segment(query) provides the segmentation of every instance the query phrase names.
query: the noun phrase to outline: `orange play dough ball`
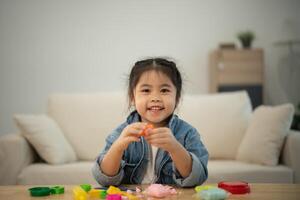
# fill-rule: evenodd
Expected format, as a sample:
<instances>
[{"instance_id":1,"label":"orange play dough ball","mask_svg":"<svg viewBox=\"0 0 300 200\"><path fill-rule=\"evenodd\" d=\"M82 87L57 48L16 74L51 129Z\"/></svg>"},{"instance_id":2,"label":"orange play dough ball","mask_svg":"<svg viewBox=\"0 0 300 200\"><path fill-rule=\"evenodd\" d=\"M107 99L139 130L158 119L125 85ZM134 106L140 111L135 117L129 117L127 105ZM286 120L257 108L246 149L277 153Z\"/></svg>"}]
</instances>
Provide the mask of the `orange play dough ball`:
<instances>
[{"instance_id":1,"label":"orange play dough ball","mask_svg":"<svg viewBox=\"0 0 300 200\"><path fill-rule=\"evenodd\" d=\"M146 130L148 129L152 129L155 127L153 125L148 123L145 127L140 134L140 136L145 136L146 134Z\"/></svg>"}]
</instances>

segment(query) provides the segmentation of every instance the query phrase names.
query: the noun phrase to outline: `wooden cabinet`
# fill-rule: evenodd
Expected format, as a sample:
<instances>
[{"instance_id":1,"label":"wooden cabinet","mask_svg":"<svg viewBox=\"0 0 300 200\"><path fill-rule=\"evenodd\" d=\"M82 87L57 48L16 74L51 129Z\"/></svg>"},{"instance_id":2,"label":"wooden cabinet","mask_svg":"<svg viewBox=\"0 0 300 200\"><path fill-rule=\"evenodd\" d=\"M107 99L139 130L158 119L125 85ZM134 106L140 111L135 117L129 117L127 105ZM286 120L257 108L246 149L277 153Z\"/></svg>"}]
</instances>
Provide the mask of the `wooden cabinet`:
<instances>
[{"instance_id":1,"label":"wooden cabinet","mask_svg":"<svg viewBox=\"0 0 300 200\"><path fill-rule=\"evenodd\" d=\"M263 50L261 49L238 50L232 49L224 50L216 50L210 53L209 58L209 62L210 86L209 90L211 93L220 92L242 90L246 90L249 94L253 107L255 107L263 103L264 74L264 65Z\"/></svg>"}]
</instances>

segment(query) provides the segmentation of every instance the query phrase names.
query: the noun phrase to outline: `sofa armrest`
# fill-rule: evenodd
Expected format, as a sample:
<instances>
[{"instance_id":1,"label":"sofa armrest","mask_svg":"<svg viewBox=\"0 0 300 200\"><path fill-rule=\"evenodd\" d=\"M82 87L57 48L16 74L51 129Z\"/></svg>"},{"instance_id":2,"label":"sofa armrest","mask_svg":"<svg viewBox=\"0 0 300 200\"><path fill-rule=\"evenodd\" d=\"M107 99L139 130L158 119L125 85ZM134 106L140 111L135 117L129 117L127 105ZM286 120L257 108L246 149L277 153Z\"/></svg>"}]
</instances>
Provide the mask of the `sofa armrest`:
<instances>
[{"instance_id":1,"label":"sofa armrest","mask_svg":"<svg viewBox=\"0 0 300 200\"><path fill-rule=\"evenodd\" d=\"M0 137L0 185L12 185L17 183L17 178L22 169L34 161L36 157L36 155L32 148L29 144L24 137L19 134L7 134Z\"/></svg>"},{"instance_id":2,"label":"sofa armrest","mask_svg":"<svg viewBox=\"0 0 300 200\"><path fill-rule=\"evenodd\" d=\"M300 183L300 158L299 154L300 150L300 133L299 131L291 130L290 131L286 138L283 148L282 156L281 161L283 164L293 169L294 173L294 183Z\"/></svg>"}]
</instances>

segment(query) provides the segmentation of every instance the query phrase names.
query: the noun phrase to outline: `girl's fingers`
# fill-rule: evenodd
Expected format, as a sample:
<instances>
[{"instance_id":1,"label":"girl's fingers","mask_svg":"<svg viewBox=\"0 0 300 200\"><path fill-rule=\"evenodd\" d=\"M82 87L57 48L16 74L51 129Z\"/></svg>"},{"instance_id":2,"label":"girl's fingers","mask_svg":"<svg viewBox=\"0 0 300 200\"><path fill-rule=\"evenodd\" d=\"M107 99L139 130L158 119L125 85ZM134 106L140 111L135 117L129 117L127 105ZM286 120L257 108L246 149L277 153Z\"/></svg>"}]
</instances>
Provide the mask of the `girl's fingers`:
<instances>
[{"instance_id":1,"label":"girl's fingers","mask_svg":"<svg viewBox=\"0 0 300 200\"><path fill-rule=\"evenodd\" d=\"M127 127L127 135L136 135L140 133L141 133L141 131L145 128L146 124L147 123L143 123L137 122L139 123L134 123L128 126Z\"/></svg>"},{"instance_id":2,"label":"girl's fingers","mask_svg":"<svg viewBox=\"0 0 300 200\"><path fill-rule=\"evenodd\" d=\"M164 137L165 136L157 135L147 135L146 137L145 135L145 139L148 141L151 141L157 139L161 139L161 141Z\"/></svg>"},{"instance_id":3,"label":"girl's fingers","mask_svg":"<svg viewBox=\"0 0 300 200\"><path fill-rule=\"evenodd\" d=\"M167 128L157 128L153 129L148 129L147 131L148 135L152 135L164 133L168 133L169 131L169 129Z\"/></svg>"},{"instance_id":4,"label":"girl's fingers","mask_svg":"<svg viewBox=\"0 0 300 200\"><path fill-rule=\"evenodd\" d=\"M144 129L147 124L148 123L141 122L137 122L132 124L129 126L135 129Z\"/></svg>"},{"instance_id":5,"label":"girl's fingers","mask_svg":"<svg viewBox=\"0 0 300 200\"><path fill-rule=\"evenodd\" d=\"M163 144L167 144L169 140L168 140L165 138L153 138L151 139L147 139L148 143L153 144L151 145L156 144L156 145Z\"/></svg>"},{"instance_id":6,"label":"girl's fingers","mask_svg":"<svg viewBox=\"0 0 300 200\"><path fill-rule=\"evenodd\" d=\"M169 133L165 131L150 130L147 132L147 136L146 134L145 139L149 140L154 139L161 139L170 137L170 134Z\"/></svg>"},{"instance_id":7,"label":"girl's fingers","mask_svg":"<svg viewBox=\"0 0 300 200\"><path fill-rule=\"evenodd\" d=\"M127 131L129 135L138 135L141 131L142 130L136 129L130 129Z\"/></svg>"},{"instance_id":8,"label":"girl's fingers","mask_svg":"<svg viewBox=\"0 0 300 200\"><path fill-rule=\"evenodd\" d=\"M132 127L134 129L140 131L144 130L147 124L148 123L144 123L138 122L140 123L134 123Z\"/></svg>"},{"instance_id":9,"label":"girl's fingers","mask_svg":"<svg viewBox=\"0 0 300 200\"><path fill-rule=\"evenodd\" d=\"M140 138L135 136L129 136L127 137L126 138L126 139L128 143L133 142L139 142L140 140Z\"/></svg>"}]
</instances>

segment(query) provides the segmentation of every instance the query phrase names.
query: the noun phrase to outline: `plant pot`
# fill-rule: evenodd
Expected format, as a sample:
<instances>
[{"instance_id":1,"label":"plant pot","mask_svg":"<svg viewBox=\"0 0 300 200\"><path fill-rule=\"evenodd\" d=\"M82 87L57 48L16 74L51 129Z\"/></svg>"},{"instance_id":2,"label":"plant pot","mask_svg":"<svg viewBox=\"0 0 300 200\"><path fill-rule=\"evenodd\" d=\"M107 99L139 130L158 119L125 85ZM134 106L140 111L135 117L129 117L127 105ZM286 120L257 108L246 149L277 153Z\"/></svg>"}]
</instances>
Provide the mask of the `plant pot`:
<instances>
[{"instance_id":1,"label":"plant pot","mask_svg":"<svg viewBox=\"0 0 300 200\"><path fill-rule=\"evenodd\" d=\"M251 48L252 40L241 40L242 47L246 49Z\"/></svg>"}]
</instances>

